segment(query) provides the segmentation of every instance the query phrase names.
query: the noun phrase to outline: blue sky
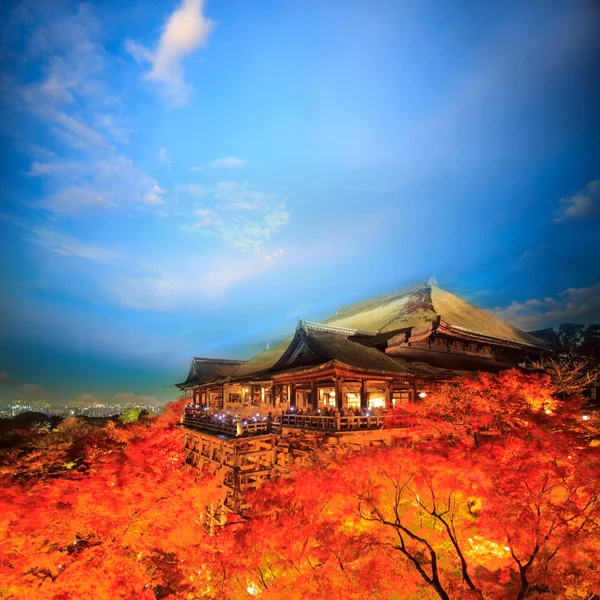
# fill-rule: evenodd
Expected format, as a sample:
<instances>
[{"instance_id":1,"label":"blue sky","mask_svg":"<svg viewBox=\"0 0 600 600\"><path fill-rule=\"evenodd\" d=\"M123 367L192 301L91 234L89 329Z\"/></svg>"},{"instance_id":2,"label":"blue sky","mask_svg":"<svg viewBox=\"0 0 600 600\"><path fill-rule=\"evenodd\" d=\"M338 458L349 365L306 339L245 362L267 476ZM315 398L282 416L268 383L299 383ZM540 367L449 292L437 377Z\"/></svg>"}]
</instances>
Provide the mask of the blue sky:
<instances>
[{"instance_id":1,"label":"blue sky","mask_svg":"<svg viewBox=\"0 0 600 600\"><path fill-rule=\"evenodd\" d=\"M185 376L191 355L245 358L292 332L298 316L317 321L347 303L427 279L434 272L442 286L528 330L567 321L594 322L600 320L600 9L594 2L451 2L384 0L217 0L90 2L44 0L6 3L2 8L0 239L2 290L0 310L0 396L68 400L89 394L105 402L124 394L169 399L174 393L169 384Z\"/></svg>"}]
</instances>

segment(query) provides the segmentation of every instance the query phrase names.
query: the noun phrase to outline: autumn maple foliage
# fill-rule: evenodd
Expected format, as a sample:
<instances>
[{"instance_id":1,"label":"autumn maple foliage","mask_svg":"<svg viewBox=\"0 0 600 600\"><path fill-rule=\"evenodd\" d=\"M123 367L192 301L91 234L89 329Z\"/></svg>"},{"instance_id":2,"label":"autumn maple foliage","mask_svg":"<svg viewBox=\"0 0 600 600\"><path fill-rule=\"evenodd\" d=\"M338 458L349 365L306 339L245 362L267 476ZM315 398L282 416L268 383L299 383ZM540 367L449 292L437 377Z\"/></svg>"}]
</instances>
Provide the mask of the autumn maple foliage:
<instances>
[{"instance_id":1,"label":"autumn maple foliage","mask_svg":"<svg viewBox=\"0 0 600 600\"><path fill-rule=\"evenodd\" d=\"M53 431L31 431L1 457L0 558L0 598L225 599L260 597L264 599L381 598L389 600L458 599L591 599L600 592L600 578L596 566L600 535L600 437L593 420L583 422L578 399L556 400L547 378L510 371L497 376L481 375L441 386L418 404L401 405L391 418L393 445L384 447L317 446L308 461L245 496L250 508L210 535L205 526L208 506L219 504L219 477L183 466L183 434L177 426L181 405L171 404L164 415L132 423L95 426L69 419Z\"/></svg>"}]
</instances>

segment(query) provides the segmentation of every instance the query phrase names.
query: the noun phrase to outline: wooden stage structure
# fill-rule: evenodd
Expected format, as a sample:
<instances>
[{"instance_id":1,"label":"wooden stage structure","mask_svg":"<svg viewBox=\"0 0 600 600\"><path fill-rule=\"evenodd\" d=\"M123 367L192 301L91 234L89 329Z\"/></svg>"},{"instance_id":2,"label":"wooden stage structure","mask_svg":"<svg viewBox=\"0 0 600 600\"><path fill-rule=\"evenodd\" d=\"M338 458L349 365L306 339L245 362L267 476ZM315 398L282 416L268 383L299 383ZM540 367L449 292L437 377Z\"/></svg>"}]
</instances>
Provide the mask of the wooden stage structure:
<instances>
[{"instance_id":1,"label":"wooden stage structure","mask_svg":"<svg viewBox=\"0 0 600 600\"><path fill-rule=\"evenodd\" d=\"M189 466L219 477L223 493L218 506L207 507L206 527L210 532L216 526L225 524L229 513L242 515L248 507L244 499L244 493L256 489L265 482L290 472L292 466L311 466L317 452L327 452L342 448L346 451L358 451L366 446L391 445L395 440L405 436L406 431L383 428L384 419L380 417L369 417L370 429L357 427L348 429L348 417L300 417L301 423L291 419L274 426L272 433L252 432L235 435L232 427L224 424L219 432L216 426L207 428L196 422L184 419L181 426L185 436L185 463ZM331 424L346 419L342 429L336 430Z\"/></svg>"}]
</instances>

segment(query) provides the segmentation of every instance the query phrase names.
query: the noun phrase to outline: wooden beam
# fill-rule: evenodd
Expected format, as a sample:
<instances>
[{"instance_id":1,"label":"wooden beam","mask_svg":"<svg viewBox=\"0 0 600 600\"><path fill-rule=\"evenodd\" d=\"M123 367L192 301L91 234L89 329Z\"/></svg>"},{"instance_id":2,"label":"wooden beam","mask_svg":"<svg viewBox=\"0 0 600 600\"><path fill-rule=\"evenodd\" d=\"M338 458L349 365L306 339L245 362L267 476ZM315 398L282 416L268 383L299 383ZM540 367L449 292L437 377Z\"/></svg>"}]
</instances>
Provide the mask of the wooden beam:
<instances>
[{"instance_id":1,"label":"wooden beam","mask_svg":"<svg viewBox=\"0 0 600 600\"><path fill-rule=\"evenodd\" d=\"M343 379L336 379L335 382L336 411L341 411L344 407L345 401L344 403L343 390Z\"/></svg>"},{"instance_id":2,"label":"wooden beam","mask_svg":"<svg viewBox=\"0 0 600 600\"><path fill-rule=\"evenodd\" d=\"M385 409L391 409L392 407L392 400L391 385L388 381L385 386L384 391L384 395L385 401L384 403Z\"/></svg>"},{"instance_id":3,"label":"wooden beam","mask_svg":"<svg viewBox=\"0 0 600 600\"><path fill-rule=\"evenodd\" d=\"M360 401L361 409L363 409L367 408L368 404L367 391L367 381L363 379L361 382Z\"/></svg>"},{"instance_id":4,"label":"wooden beam","mask_svg":"<svg viewBox=\"0 0 600 600\"><path fill-rule=\"evenodd\" d=\"M289 401L290 407L296 407L296 387L294 383L290 383L289 386Z\"/></svg>"},{"instance_id":5,"label":"wooden beam","mask_svg":"<svg viewBox=\"0 0 600 600\"><path fill-rule=\"evenodd\" d=\"M311 404L312 408L316 411L318 408L318 392L317 385L316 381L312 380L310 386L311 400Z\"/></svg>"}]
</instances>

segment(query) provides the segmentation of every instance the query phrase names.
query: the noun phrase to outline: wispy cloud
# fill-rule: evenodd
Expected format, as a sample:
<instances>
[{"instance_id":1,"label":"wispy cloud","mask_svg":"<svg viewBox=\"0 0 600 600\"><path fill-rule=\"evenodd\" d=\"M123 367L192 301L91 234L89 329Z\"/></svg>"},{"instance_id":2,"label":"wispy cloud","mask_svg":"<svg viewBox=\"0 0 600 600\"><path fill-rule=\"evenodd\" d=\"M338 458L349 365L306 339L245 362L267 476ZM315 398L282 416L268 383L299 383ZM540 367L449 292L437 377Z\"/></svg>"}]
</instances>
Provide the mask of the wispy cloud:
<instances>
[{"instance_id":1,"label":"wispy cloud","mask_svg":"<svg viewBox=\"0 0 600 600\"><path fill-rule=\"evenodd\" d=\"M171 159L166 149L167 148L161 147L159 150L158 154L158 158L161 163L161 164L170 169L171 163Z\"/></svg>"},{"instance_id":2,"label":"wispy cloud","mask_svg":"<svg viewBox=\"0 0 600 600\"><path fill-rule=\"evenodd\" d=\"M555 222L581 220L588 220L595 219L600 217L600 179L596 179L591 181L581 190L576 195L560 198L558 212Z\"/></svg>"},{"instance_id":3,"label":"wispy cloud","mask_svg":"<svg viewBox=\"0 0 600 600\"><path fill-rule=\"evenodd\" d=\"M524 330L534 330L539 328L557 325L564 322L585 321L592 322L600 318L600 282L592 286L581 288L569 288L561 292L556 298L548 297L541 299L531 299L524 302L513 301L507 308L496 308L494 312L499 317Z\"/></svg>"},{"instance_id":4,"label":"wispy cloud","mask_svg":"<svg viewBox=\"0 0 600 600\"><path fill-rule=\"evenodd\" d=\"M145 208L162 204L164 193L157 181L135 166L131 159L119 152L115 144L128 142L128 132L114 111L118 103L109 84L108 54L101 40L102 29L90 5L80 4L75 11L53 12L33 3L30 8L25 59L37 65L33 79L14 83L8 91L14 105L36 119L47 143L56 145L56 152L36 146L35 158L26 175L43 178L45 194L34 205L60 216L74 215L85 211L135 205Z\"/></svg>"},{"instance_id":5,"label":"wispy cloud","mask_svg":"<svg viewBox=\"0 0 600 600\"><path fill-rule=\"evenodd\" d=\"M26 175L33 177L40 177L46 179L49 188L57 190L39 200L37 206L59 215L73 214L93 208L129 207L148 208L163 204L165 191L161 188L156 180L135 167L131 160L123 156L110 155L96 160L67 160L56 158L46 162L34 161Z\"/></svg>"},{"instance_id":6,"label":"wispy cloud","mask_svg":"<svg viewBox=\"0 0 600 600\"><path fill-rule=\"evenodd\" d=\"M75 257L103 263L111 262L118 258L119 254L112 250L91 244L82 243L75 238L65 235L52 227L35 227L30 230L28 237L29 241L45 248L50 251L64 256Z\"/></svg>"},{"instance_id":7,"label":"wispy cloud","mask_svg":"<svg viewBox=\"0 0 600 600\"><path fill-rule=\"evenodd\" d=\"M237 168L245 166L247 163L246 159L234 157L226 157L213 160L209 166L212 168Z\"/></svg>"},{"instance_id":8,"label":"wispy cloud","mask_svg":"<svg viewBox=\"0 0 600 600\"><path fill-rule=\"evenodd\" d=\"M265 193L255 189L249 182L222 181L212 186L206 186L199 184L189 184L181 186L177 189L196 200L200 200L202 204L190 214L191 221L180 228L190 232L199 230L219 236L228 246L236 249L258 253L262 252L266 243L272 239L289 220L290 214L286 209L284 200L272 194Z\"/></svg>"},{"instance_id":9,"label":"wispy cloud","mask_svg":"<svg viewBox=\"0 0 600 600\"><path fill-rule=\"evenodd\" d=\"M82 242L75 237L67 234L52 225L44 224L33 224L28 221L0 212L0 219L5 221L24 232L24 239L42 247L50 252L64 256L86 259L102 263L109 263L121 257L119 253L109 248L97 245Z\"/></svg>"},{"instance_id":10,"label":"wispy cloud","mask_svg":"<svg viewBox=\"0 0 600 600\"><path fill-rule=\"evenodd\" d=\"M196 306L199 299L211 301L218 301L232 288L259 275L269 269L270 265L259 256L239 257L224 256L211 258L201 255L174 258L145 269L145 275L127 275L119 277L105 286L106 291L115 303L132 308L148 310L170 310ZM144 269L136 268L134 272L138 273Z\"/></svg>"},{"instance_id":11,"label":"wispy cloud","mask_svg":"<svg viewBox=\"0 0 600 600\"><path fill-rule=\"evenodd\" d=\"M191 86L184 81L184 70L181 62L199 47L206 45L209 36L214 26L214 22L203 15L204 0L183 0L181 4L168 18L163 28L156 50L152 51L130 39L126 40L125 49L140 63L148 62L153 66L144 78L159 85L164 98L170 106L174 107L188 105L191 94Z\"/></svg>"}]
</instances>

